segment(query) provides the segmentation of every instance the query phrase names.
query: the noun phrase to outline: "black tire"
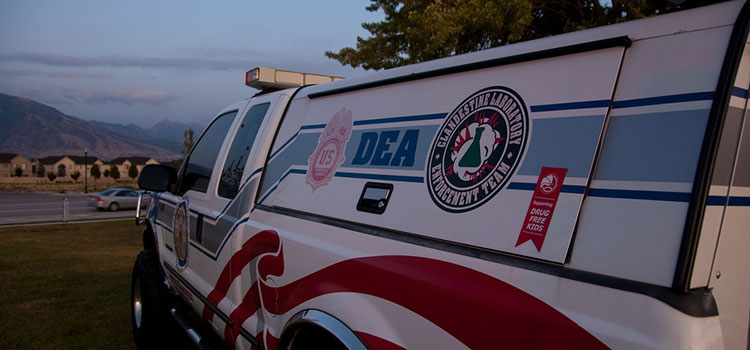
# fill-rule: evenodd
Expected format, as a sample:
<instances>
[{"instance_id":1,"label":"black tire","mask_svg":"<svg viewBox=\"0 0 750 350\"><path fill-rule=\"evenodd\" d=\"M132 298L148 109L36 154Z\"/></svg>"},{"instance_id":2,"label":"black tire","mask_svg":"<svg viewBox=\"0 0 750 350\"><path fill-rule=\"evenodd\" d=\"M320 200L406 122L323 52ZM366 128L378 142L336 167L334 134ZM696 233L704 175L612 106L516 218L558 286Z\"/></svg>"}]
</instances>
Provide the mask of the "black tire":
<instances>
[{"instance_id":1,"label":"black tire","mask_svg":"<svg viewBox=\"0 0 750 350\"><path fill-rule=\"evenodd\" d=\"M118 203L114 202L109 205L108 209L113 212L117 211L119 208L119 207Z\"/></svg>"},{"instance_id":2,"label":"black tire","mask_svg":"<svg viewBox=\"0 0 750 350\"><path fill-rule=\"evenodd\" d=\"M164 327L168 320L167 310L168 306L166 292L163 287L156 254L153 250L144 250L138 256L134 265L131 283L131 322L136 346L140 349L151 349L162 348L164 337Z\"/></svg>"},{"instance_id":3,"label":"black tire","mask_svg":"<svg viewBox=\"0 0 750 350\"><path fill-rule=\"evenodd\" d=\"M292 333L285 337L283 335L279 349L290 350L312 350L317 349L340 350L347 350L346 346L343 344L335 337L326 331L312 326L304 326L292 331Z\"/></svg>"}]
</instances>

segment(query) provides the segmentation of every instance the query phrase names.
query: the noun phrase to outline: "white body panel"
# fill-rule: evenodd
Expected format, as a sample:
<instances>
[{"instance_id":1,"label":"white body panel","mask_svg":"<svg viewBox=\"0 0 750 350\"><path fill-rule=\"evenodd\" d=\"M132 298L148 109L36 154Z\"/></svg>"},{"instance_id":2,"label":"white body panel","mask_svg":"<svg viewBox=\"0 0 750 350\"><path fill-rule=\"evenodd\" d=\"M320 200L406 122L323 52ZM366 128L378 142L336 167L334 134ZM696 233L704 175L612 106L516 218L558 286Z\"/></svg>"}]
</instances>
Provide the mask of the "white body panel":
<instances>
[{"instance_id":1,"label":"white body panel","mask_svg":"<svg viewBox=\"0 0 750 350\"><path fill-rule=\"evenodd\" d=\"M746 113L750 78L750 50L744 53L726 112L715 112L732 31L744 2L736 1L418 64L315 86L259 95L226 108L238 112L221 144L205 193L190 191L157 195L150 213L168 283L232 348L275 347L287 337L285 330L302 311L318 310L340 322L347 333L371 349L545 348L694 349L747 348L750 284L748 249L750 245L750 131ZM254 109L265 105L255 139L238 162L243 166L235 198L222 193L224 170L234 167L229 155ZM719 117L724 121L710 183L695 177L707 165L702 155L706 131ZM189 210L187 257L178 257L173 220L181 204ZM695 189L708 185L700 230L686 234ZM531 222L545 226L540 240L523 233ZM696 238L694 255L685 257L685 239ZM688 265L688 281L674 277ZM546 203L549 214L533 210Z\"/></svg>"}]
</instances>

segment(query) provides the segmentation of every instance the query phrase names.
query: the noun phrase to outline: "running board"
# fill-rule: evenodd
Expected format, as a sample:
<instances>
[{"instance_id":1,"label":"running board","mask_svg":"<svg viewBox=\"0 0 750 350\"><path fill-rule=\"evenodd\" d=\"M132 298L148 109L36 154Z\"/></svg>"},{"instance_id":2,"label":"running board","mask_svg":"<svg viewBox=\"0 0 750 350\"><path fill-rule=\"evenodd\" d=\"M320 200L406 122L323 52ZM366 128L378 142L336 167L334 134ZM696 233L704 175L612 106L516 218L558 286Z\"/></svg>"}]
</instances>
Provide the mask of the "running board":
<instances>
[{"instance_id":1,"label":"running board","mask_svg":"<svg viewBox=\"0 0 750 350\"><path fill-rule=\"evenodd\" d=\"M170 309L170 313L178 325L196 346L199 349L204 350L225 349L226 347L222 340L212 332L206 331L204 325L197 323L195 323L185 311L178 307L174 307Z\"/></svg>"}]
</instances>

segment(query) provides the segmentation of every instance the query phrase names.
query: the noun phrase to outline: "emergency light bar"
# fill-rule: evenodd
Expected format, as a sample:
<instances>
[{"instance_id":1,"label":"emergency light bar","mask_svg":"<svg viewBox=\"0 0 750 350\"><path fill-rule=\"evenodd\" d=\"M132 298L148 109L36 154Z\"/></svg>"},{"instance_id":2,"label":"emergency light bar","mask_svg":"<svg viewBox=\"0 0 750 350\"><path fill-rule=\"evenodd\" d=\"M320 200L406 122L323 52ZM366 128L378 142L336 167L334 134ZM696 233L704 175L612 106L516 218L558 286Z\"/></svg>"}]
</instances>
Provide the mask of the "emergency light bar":
<instances>
[{"instance_id":1,"label":"emergency light bar","mask_svg":"<svg viewBox=\"0 0 750 350\"><path fill-rule=\"evenodd\" d=\"M285 89L300 86L324 83L342 79L341 77L329 76L307 73L279 70L272 68L262 67L258 67L246 72L245 82L247 86L260 90L273 89Z\"/></svg>"}]
</instances>

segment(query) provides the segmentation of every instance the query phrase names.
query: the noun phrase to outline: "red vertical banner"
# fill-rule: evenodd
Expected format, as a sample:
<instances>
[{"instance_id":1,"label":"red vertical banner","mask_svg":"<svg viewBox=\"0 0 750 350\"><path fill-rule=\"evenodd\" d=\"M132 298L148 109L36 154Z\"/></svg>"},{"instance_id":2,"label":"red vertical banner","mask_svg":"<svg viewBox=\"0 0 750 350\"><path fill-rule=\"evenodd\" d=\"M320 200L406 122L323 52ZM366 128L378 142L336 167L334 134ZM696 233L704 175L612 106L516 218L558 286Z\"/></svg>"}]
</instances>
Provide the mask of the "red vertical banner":
<instances>
[{"instance_id":1,"label":"red vertical banner","mask_svg":"<svg viewBox=\"0 0 750 350\"><path fill-rule=\"evenodd\" d=\"M562 187L567 170L566 168L543 167L540 173L529 207L527 214L522 226L516 245L516 247L527 241L531 240L536 248L540 252Z\"/></svg>"}]
</instances>

